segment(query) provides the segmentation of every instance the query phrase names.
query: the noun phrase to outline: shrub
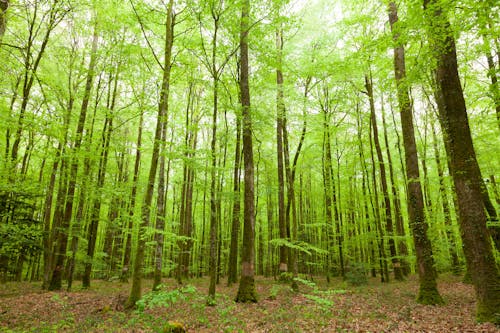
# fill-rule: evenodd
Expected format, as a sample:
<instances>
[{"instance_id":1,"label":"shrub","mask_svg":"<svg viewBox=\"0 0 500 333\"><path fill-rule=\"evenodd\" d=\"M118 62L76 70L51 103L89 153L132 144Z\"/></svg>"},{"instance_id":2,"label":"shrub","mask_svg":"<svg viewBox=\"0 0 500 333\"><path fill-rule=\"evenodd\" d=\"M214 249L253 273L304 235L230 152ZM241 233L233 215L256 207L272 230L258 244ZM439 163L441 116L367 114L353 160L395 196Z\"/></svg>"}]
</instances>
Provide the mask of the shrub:
<instances>
[{"instance_id":1,"label":"shrub","mask_svg":"<svg viewBox=\"0 0 500 333\"><path fill-rule=\"evenodd\" d=\"M345 275L345 280L350 284L354 286L359 286L368 284L367 274L367 270L364 264L360 263L350 266Z\"/></svg>"}]
</instances>

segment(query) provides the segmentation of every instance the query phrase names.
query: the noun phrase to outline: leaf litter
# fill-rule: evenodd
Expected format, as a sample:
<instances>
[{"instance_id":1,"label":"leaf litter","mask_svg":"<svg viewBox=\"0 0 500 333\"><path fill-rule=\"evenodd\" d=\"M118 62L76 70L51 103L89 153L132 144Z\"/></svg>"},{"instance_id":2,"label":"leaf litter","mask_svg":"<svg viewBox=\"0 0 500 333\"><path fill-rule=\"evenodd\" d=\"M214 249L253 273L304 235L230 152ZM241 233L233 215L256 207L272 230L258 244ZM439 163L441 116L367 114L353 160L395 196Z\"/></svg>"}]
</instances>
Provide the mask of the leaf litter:
<instances>
[{"instance_id":1,"label":"leaf litter","mask_svg":"<svg viewBox=\"0 0 500 333\"><path fill-rule=\"evenodd\" d=\"M126 301L130 285L121 283L95 280L90 290L51 292L42 291L39 284L24 282L0 284L0 331L13 332L48 331L55 332L161 332L168 321L181 322L188 332L483 332L500 332L500 329L489 323L476 323L474 319L475 299L473 286L461 283L458 277L446 275L440 278L439 290L447 304L440 306L423 306L415 302L418 285L416 277L411 277L406 281L383 284L372 278L368 286L350 287L340 280L334 280L328 285L320 278L316 279L317 288L313 290L309 285L300 285L300 293L293 292L288 285L279 283L272 279L258 277L255 282L260 302L253 304L240 304L233 301L238 285L228 287L222 282L217 286L216 306L207 306L208 279L195 279L187 282L195 288L196 292L171 304L138 311L124 311L123 305ZM163 282L166 290L174 290L179 287L174 280L168 279ZM151 286L145 281L143 294L149 291Z\"/></svg>"}]
</instances>

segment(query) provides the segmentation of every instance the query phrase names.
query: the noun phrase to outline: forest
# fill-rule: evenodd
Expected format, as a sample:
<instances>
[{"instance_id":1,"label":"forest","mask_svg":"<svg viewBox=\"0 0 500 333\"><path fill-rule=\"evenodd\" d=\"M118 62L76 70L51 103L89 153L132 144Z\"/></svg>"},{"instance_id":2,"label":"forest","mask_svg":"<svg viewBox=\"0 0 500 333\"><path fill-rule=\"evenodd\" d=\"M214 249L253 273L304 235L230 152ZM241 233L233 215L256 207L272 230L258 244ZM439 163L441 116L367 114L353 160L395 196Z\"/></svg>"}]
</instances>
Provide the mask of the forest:
<instances>
[{"instance_id":1,"label":"forest","mask_svg":"<svg viewBox=\"0 0 500 333\"><path fill-rule=\"evenodd\" d=\"M271 0L0 0L0 329L9 332L41 331L158 332L349 332L470 331L497 332L500 324L500 88L500 5L496 0Z\"/></svg>"}]
</instances>

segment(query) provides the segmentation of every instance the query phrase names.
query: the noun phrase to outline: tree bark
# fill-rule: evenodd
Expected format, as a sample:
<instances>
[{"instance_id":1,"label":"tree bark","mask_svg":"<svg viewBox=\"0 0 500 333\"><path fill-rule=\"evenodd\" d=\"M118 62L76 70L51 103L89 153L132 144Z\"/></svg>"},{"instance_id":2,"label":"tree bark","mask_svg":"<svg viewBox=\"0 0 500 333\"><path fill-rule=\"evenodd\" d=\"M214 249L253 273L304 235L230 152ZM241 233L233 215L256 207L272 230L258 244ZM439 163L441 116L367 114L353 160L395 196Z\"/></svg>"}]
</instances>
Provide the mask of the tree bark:
<instances>
[{"instance_id":1,"label":"tree bark","mask_svg":"<svg viewBox=\"0 0 500 333\"><path fill-rule=\"evenodd\" d=\"M55 253L54 264L52 268L52 275L49 290L57 290L61 289L62 270L64 266L64 262L66 258L66 249L67 245L69 228L71 223L77 178L79 161L77 155L79 153L82 142L89 101L94 79L97 56L98 38L97 27L94 30L89 66L87 74L85 89L76 130L76 136L72 151L74 155L70 167L70 172L63 215L61 217L61 224L57 226L62 230L57 233L57 249ZM61 207L63 206L61 200Z\"/></svg>"},{"instance_id":2,"label":"tree bark","mask_svg":"<svg viewBox=\"0 0 500 333\"><path fill-rule=\"evenodd\" d=\"M431 243L427 235L428 226L425 220L424 205L423 197L418 165L418 159L412 115L412 109L406 81L406 74L404 53L404 49L399 40L399 32L395 30L394 26L398 21L397 8L394 2L389 3L389 18L393 35L393 39L396 44L394 51L394 64L398 95L398 100L400 111L403 136L403 142L405 150L406 173L408 182L407 197L409 218L411 227L413 231L413 237L417 260L417 269L419 276L419 292L417 296L417 302L424 304L441 304L443 301L437 289L436 277L437 275L434 265Z\"/></svg>"},{"instance_id":3,"label":"tree bark","mask_svg":"<svg viewBox=\"0 0 500 333\"><path fill-rule=\"evenodd\" d=\"M284 240L287 239L287 228L285 214L285 182L284 159L283 134L284 126L284 115L285 109L283 91L283 75L280 68L281 64L281 54L283 39L279 29L276 33L276 44L279 56L278 61L278 67L276 71L277 95L277 103L276 130L277 152L278 191L278 218L279 234L280 238ZM278 269L280 273L286 273L288 270L288 248L282 244L279 248L279 259L280 261Z\"/></svg>"},{"instance_id":4,"label":"tree bark","mask_svg":"<svg viewBox=\"0 0 500 333\"><path fill-rule=\"evenodd\" d=\"M365 86L368 98L369 98L370 112L370 123L369 127L370 131L370 154L372 166L372 177L374 197L373 207L375 215L375 223L380 240L379 243L379 249L381 265L381 282L389 282L389 276L384 237L384 233L382 227L382 216L379 204L379 195L376 178L376 166L373 149L374 144L377 151L378 141L378 137L377 128L375 120L375 109L371 76L365 75ZM379 159L380 177L381 181L386 176L382 177L383 172L385 176L384 165L380 163L380 159L378 151L376 153ZM384 200L385 204L385 195L384 186L382 185ZM392 250L391 255L392 257Z\"/></svg>"},{"instance_id":5,"label":"tree bark","mask_svg":"<svg viewBox=\"0 0 500 333\"><path fill-rule=\"evenodd\" d=\"M241 116L237 114L236 117L236 134L235 153L233 177L233 198L232 217L231 234L229 258L228 277L228 286L237 282L238 245L240 225L240 194L241 152Z\"/></svg>"},{"instance_id":6,"label":"tree bark","mask_svg":"<svg viewBox=\"0 0 500 333\"><path fill-rule=\"evenodd\" d=\"M394 168L390 151L387 130L387 126L384 113L382 113L382 117L384 132L384 139L386 148L387 158L387 163L389 171L389 176L391 183L391 191L393 198L395 221L396 232L398 236L402 238L406 237L404 228L403 219L399 194L396 183L396 180L394 174ZM396 244L398 248L399 252L398 254L399 258L399 262L401 266L401 272L403 276L408 275L410 271L409 264L404 258L408 256L407 245L405 239L400 239ZM396 276L396 270L395 273Z\"/></svg>"},{"instance_id":7,"label":"tree bark","mask_svg":"<svg viewBox=\"0 0 500 333\"><path fill-rule=\"evenodd\" d=\"M6 16L9 5L9 0L0 0L0 42L1 44L6 28Z\"/></svg>"},{"instance_id":8,"label":"tree bark","mask_svg":"<svg viewBox=\"0 0 500 333\"><path fill-rule=\"evenodd\" d=\"M483 196L483 184L473 145L461 83L459 77L455 43L451 27L438 1L434 0L424 0L423 3L429 26L428 34L431 48L437 61L435 72L438 94L442 106L439 110L440 120L448 142L450 155L451 171L457 196L460 228L467 265L475 288L477 301L476 315L477 321L500 323L498 312L500 305L500 275L496 265L488 230L486 225L487 217L484 209Z\"/></svg>"},{"instance_id":9,"label":"tree bark","mask_svg":"<svg viewBox=\"0 0 500 333\"><path fill-rule=\"evenodd\" d=\"M240 87L242 110L242 115L243 131L242 135L243 141L244 172L244 223L242 253L241 259L242 263L241 277L236 298L236 302L257 302L257 298L254 279L255 233L254 181L254 166L253 155L252 132L252 124L250 104L249 75L248 36L250 25L249 19L250 7L250 0L243 0L242 3L240 37L240 57L241 61L240 74Z\"/></svg>"},{"instance_id":10,"label":"tree bark","mask_svg":"<svg viewBox=\"0 0 500 333\"><path fill-rule=\"evenodd\" d=\"M165 25L165 38L164 59L163 72L158 113L156 128L150 167L144 200L141 212L142 221L139 227L138 238L132 280L132 287L126 305L127 308L132 308L141 296L142 271L146 241L145 236L146 229L149 225L151 208L158 164L162 134L162 129L164 128L168 112L168 101L170 84L171 60L173 41L174 36L173 31L174 25L173 4L173 0L170 0L167 6L166 20Z\"/></svg>"}]
</instances>

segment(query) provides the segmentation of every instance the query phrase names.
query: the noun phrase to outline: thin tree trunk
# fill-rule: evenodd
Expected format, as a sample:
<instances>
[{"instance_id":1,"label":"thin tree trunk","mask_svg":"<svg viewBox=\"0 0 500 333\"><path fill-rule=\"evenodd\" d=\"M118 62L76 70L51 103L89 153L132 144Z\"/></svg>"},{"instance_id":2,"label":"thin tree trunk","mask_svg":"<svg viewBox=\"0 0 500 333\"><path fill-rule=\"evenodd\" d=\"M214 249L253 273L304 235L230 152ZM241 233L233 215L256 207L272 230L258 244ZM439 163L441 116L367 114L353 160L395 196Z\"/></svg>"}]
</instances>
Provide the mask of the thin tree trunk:
<instances>
[{"instance_id":1,"label":"thin tree trunk","mask_svg":"<svg viewBox=\"0 0 500 333\"><path fill-rule=\"evenodd\" d=\"M154 251L154 276L152 289L155 290L160 286L162 278L163 254L165 225L166 211L166 189L168 185L165 180L166 158L166 142L167 136L166 119L163 125L161 136L162 136L160 147L159 167L156 209L156 225L155 227L156 231L154 235L155 246ZM170 166L170 159L169 164Z\"/></svg>"},{"instance_id":2,"label":"thin tree trunk","mask_svg":"<svg viewBox=\"0 0 500 333\"><path fill-rule=\"evenodd\" d=\"M130 261L131 257L133 221L137 192L141 158L142 140L143 122L144 112L141 108L138 130L136 145L136 153L135 158L131 192L130 196L130 200L127 217L125 221L125 245L123 257L123 261L120 278L123 283L128 281Z\"/></svg>"},{"instance_id":3,"label":"thin tree trunk","mask_svg":"<svg viewBox=\"0 0 500 333\"><path fill-rule=\"evenodd\" d=\"M378 128L376 118L372 82L371 77L365 76L365 87L366 87L370 103L372 134L377 157L380 174L381 188L384 201L386 228L388 239L389 249L395 277L396 280L403 280L403 276L400 262L397 256L396 248L394 238L394 232L390 197L387 183L387 179L384 160L378 134ZM389 275L387 274L385 282L389 282Z\"/></svg>"},{"instance_id":4,"label":"thin tree trunk","mask_svg":"<svg viewBox=\"0 0 500 333\"><path fill-rule=\"evenodd\" d=\"M278 67L276 71L277 93L277 105L276 128L277 154L278 189L278 217L279 235L281 239L287 239L287 229L285 211L285 181L284 158L283 136L284 124L284 115L285 109L283 91L283 75L280 68L281 64L281 56L278 57ZM282 244L279 248L279 257L280 261L278 269L280 273L286 273L288 270L288 248ZM278 50L278 54L281 54L283 39L279 29L276 33L276 45Z\"/></svg>"},{"instance_id":5,"label":"thin tree trunk","mask_svg":"<svg viewBox=\"0 0 500 333\"><path fill-rule=\"evenodd\" d=\"M433 125L432 124L433 143L434 153L437 169L439 180L439 190L441 198L442 203L443 215L447 239L449 246L449 252L451 259L451 269L454 274L459 274L460 270L460 264L456 248L456 242L455 235L453 231L453 226L451 217L451 213L444 177L443 167L441 161L441 156L439 152L436 133Z\"/></svg>"},{"instance_id":6,"label":"thin tree trunk","mask_svg":"<svg viewBox=\"0 0 500 333\"><path fill-rule=\"evenodd\" d=\"M139 228L132 280L132 285L129 297L126 303L126 308L132 308L141 296L142 272L146 241L145 236L146 229L149 225L151 208L158 164L162 134L162 129L164 128L168 114L168 101L170 84L171 62L172 48L174 35L173 32L174 25L173 4L173 0L170 0L167 7L165 27L165 42L164 55L163 74L155 135L150 167L146 189L141 214L142 221Z\"/></svg>"},{"instance_id":7,"label":"thin tree trunk","mask_svg":"<svg viewBox=\"0 0 500 333\"><path fill-rule=\"evenodd\" d=\"M241 117L238 113L236 116L236 134L235 153L233 177L233 198L232 217L231 234L229 258L228 281L228 286L237 282L237 277L238 249L238 245L240 225L240 200L241 202L240 195L241 151Z\"/></svg>"},{"instance_id":8,"label":"thin tree trunk","mask_svg":"<svg viewBox=\"0 0 500 333\"><path fill-rule=\"evenodd\" d=\"M94 79L97 57L98 37L97 28L94 28L93 38L89 66L87 74L85 89L76 130L75 142L72 150L74 155L71 163L70 170L69 181L67 189L64 211L61 222L58 226L61 230L58 234L57 239L57 249L55 253L54 264L52 270L52 275L49 290L59 290L62 286L62 273L66 256L66 251L69 229L72 217L73 208L78 170L79 161L77 155L80 151L84 130L90 96Z\"/></svg>"},{"instance_id":9,"label":"thin tree trunk","mask_svg":"<svg viewBox=\"0 0 500 333\"><path fill-rule=\"evenodd\" d=\"M404 230L400 199L399 195L395 181L394 170L389 144L388 136L387 131L387 126L384 113L382 113L382 117L384 133L384 138L386 150L388 161L387 163L389 171L389 175L391 183L391 190L393 197L396 231L398 237L404 238L406 236ZM399 262L401 266L401 273L404 275L408 275L410 270L409 265L405 259L408 255L406 242L403 238L397 242L396 241L399 252L398 255L401 259L400 258Z\"/></svg>"},{"instance_id":10,"label":"thin tree trunk","mask_svg":"<svg viewBox=\"0 0 500 333\"><path fill-rule=\"evenodd\" d=\"M207 305L215 305L215 293L218 267L217 262L217 252L218 216L219 211L218 208L217 181L217 129L218 107L218 91L219 77L220 73L216 66L217 46L217 41L220 15L212 5L211 9L214 27L212 41L212 48L211 71L213 82L213 105L211 142L210 146L211 150L211 171L210 194L210 237L209 270L210 278Z\"/></svg>"}]
</instances>

